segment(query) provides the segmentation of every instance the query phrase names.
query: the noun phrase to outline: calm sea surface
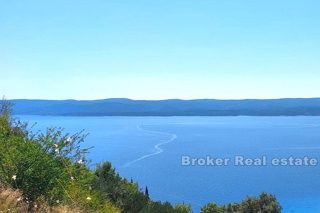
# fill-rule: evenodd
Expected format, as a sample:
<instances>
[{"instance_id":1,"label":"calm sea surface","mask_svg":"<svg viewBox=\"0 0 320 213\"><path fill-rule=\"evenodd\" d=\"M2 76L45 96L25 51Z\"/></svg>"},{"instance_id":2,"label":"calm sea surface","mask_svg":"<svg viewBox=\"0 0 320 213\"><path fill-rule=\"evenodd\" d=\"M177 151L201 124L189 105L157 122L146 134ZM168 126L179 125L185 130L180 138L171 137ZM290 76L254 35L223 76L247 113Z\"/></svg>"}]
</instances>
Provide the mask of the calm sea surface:
<instances>
[{"instance_id":1,"label":"calm sea surface","mask_svg":"<svg viewBox=\"0 0 320 213\"><path fill-rule=\"evenodd\" d=\"M142 188L148 186L151 197L156 200L169 201L173 203L189 202L197 213L204 204L213 201L222 204L230 202L239 202L247 195L257 195L264 191L275 194L283 207L283 212L298 212L309 213L320 212L320 166L273 166L270 161L275 158L303 157L316 158L320 161L320 117L73 117L29 116L16 116L22 120L38 124L33 128L43 130L47 127L59 126L65 128L67 132L77 132L83 130L89 134L84 146L94 146L89 155L93 165L98 162L107 160L112 162L121 175L139 182ZM182 156L201 158L208 156L215 158L231 158L228 166L181 166L181 160ZM234 166L234 156L242 156L248 158L257 158L265 156L267 160L267 166Z\"/></svg>"}]
</instances>

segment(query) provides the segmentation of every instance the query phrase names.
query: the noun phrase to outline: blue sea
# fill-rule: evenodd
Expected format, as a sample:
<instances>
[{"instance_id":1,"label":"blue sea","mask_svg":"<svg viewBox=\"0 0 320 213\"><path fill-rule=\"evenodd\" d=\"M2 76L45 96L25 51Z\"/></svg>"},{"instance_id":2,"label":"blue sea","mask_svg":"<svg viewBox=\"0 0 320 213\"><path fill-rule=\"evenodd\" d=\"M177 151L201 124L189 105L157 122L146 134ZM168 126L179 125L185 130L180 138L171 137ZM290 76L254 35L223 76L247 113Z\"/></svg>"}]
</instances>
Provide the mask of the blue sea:
<instances>
[{"instance_id":1,"label":"blue sea","mask_svg":"<svg viewBox=\"0 0 320 213\"><path fill-rule=\"evenodd\" d=\"M297 165L286 166L272 165L272 160L282 158L287 159L291 157L295 159L304 157L317 159L320 163L320 117L241 117L99 117L71 117L49 116L16 116L22 120L35 125L34 129L43 130L47 127L59 126L64 127L66 132L78 132L82 130L89 134L83 146L87 147L94 146L88 156L92 161L91 166L103 161L110 161L121 175L139 182L142 189L147 185L151 197L155 200L168 201L175 203L187 203L192 205L195 212L199 211L200 207L209 202L213 201L219 204L234 202L239 202L248 195L253 196L258 195L262 192L267 192L275 195L282 205L284 213L294 212L305 213L313 213L320 212L320 165ZM191 158L230 158L230 163L224 166L204 165L182 165L182 156ZM259 158L263 156L268 160L266 165L241 166L235 164L234 159L236 155L245 158Z\"/></svg>"}]
</instances>

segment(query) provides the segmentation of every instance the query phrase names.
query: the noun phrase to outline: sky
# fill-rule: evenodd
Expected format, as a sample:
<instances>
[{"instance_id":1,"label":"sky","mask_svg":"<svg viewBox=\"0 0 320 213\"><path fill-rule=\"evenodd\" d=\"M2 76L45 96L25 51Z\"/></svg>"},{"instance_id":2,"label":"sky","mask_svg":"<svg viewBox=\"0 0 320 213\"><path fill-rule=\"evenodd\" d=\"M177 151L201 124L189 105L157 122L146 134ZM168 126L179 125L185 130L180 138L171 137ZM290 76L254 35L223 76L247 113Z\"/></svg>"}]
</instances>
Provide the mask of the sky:
<instances>
[{"instance_id":1,"label":"sky","mask_svg":"<svg viewBox=\"0 0 320 213\"><path fill-rule=\"evenodd\" d=\"M314 0L151 0L0 0L0 95L5 95L7 99L73 99L86 100L112 98L124 98L154 100L163 99L199 99L204 98L227 99L247 99L256 98L260 99L306 97L320 97L320 1Z\"/></svg>"}]
</instances>

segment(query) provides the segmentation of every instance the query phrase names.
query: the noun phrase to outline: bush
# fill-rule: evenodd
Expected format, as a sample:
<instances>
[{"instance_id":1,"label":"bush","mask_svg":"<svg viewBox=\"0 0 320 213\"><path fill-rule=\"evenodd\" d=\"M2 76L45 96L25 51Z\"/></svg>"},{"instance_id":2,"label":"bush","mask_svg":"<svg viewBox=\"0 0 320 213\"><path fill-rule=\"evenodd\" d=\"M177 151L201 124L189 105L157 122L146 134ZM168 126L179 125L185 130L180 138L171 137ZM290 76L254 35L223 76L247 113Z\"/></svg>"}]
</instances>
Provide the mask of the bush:
<instances>
[{"instance_id":1,"label":"bush","mask_svg":"<svg viewBox=\"0 0 320 213\"><path fill-rule=\"evenodd\" d=\"M97 166L95 173L96 177L93 182L93 186L95 190L99 192L104 199L108 199L114 203L119 207L125 212L138 212L142 210L147 204L149 200L148 196L141 192L137 183L129 182L125 179L120 177L119 175L111 165L108 161Z\"/></svg>"},{"instance_id":2,"label":"bush","mask_svg":"<svg viewBox=\"0 0 320 213\"><path fill-rule=\"evenodd\" d=\"M175 205L175 212L178 213L192 213L192 210L190 205L182 204L179 204Z\"/></svg>"},{"instance_id":3,"label":"bush","mask_svg":"<svg viewBox=\"0 0 320 213\"><path fill-rule=\"evenodd\" d=\"M108 209L108 212L121 212L108 200L104 200L100 197L98 192L90 190L95 174L86 167L86 160L85 155L89 149L82 149L80 145L86 136L81 132L73 135L63 133L63 129L59 128L50 128L44 133L40 133L34 134L28 129L28 125L23 123L14 121L10 116L7 104L3 104L0 113L0 183L8 188L21 191L24 201L29 203L30 209L36 203L40 201L49 205L56 205L62 203L72 206L74 208L80 208L85 210L102 211Z\"/></svg>"},{"instance_id":4,"label":"bush","mask_svg":"<svg viewBox=\"0 0 320 213\"><path fill-rule=\"evenodd\" d=\"M223 212L223 208L214 203L210 203L201 208L201 213L221 213Z\"/></svg>"},{"instance_id":5,"label":"bush","mask_svg":"<svg viewBox=\"0 0 320 213\"><path fill-rule=\"evenodd\" d=\"M129 182L125 179L120 177L119 175L112 166L110 162L105 162L98 165L95 172L96 177L93 182L93 189L99 192L103 199L107 199L111 201L121 208L123 212L130 213L160 213L191 213L191 207L187 205L183 204L179 204L174 207L168 202L163 203L159 202L154 202L149 199L149 196L141 191L138 184L133 182Z\"/></svg>"},{"instance_id":6,"label":"bush","mask_svg":"<svg viewBox=\"0 0 320 213\"><path fill-rule=\"evenodd\" d=\"M280 213L281 211L281 207L274 196L266 193L262 193L259 197L248 197L243 201L241 203L237 203L229 204L222 206L218 206L218 205L214 203L210 203L201 208L201 213Z\"/></svg>"},{"instance_id":7,"label":"bush","mask_svg":"<svg viewBox=\"0 0 320 213\"><path fill-rule=\"evenodd\" d=\"M257 212L270 213L280 213L281 211L281 207L277 200L276 200L275 196L267 194L268 193L263 193L257 198L254 197L252 198L249 197L242 202L241 207L242 212L253 213Z\"/></svg>"},{"instance_id":8,"label":"bush","mask_svg":"<svg viewBox=\"0 0 320 213\"><path fill-rule=\"evenodd\" d=\"M81 150L77 145L79 141L83 140L82 136L77 134L72 136L67 135L63 135L61 129L50 129L44 134L34 135L26 130L25 125L17 124L11 124L5 116L1 116L0 125L2 129L0 136L0 181L15 189L20 189L26 199L32 202L41 197L45 198L50 203L63 199L64 190L68 185L73 176L77 176L79 167L73 166L73 162L82 159L84 150ZM12 131L19 129L19 132Z\"/></svg>"}]
</instances>

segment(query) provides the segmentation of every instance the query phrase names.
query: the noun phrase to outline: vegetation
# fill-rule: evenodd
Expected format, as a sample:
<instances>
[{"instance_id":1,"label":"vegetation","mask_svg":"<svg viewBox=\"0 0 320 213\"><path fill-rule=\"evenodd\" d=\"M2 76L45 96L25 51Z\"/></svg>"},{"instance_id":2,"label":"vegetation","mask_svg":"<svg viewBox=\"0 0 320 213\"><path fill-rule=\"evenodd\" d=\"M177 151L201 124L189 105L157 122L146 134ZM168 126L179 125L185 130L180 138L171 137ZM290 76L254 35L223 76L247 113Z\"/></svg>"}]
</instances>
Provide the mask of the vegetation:
<instances>
[{"instance_id":1,"label":"vegetation","mask_svg":"<svg viewBox=\"0 0 320 213\"><path fill-rule=\"evenodd\" d=\"M191 206L184 204L178 204L174 206L167 202L163 203L152 201L149 197L148 187L143 192L138 184L120 177L109 162L100 163L93 172L87 165L86 154L90 149L83 149L81 145L86 135L81 132L74 134L65 134L61 128L50 128L44 133L39 132L33 133L27 124L14 120L10 115L10 105L3 101L0 110L0 212L95 212L118 213L122 212L129 213L192 213ZM226 206L219 206L212 203L205 206L200 210L205 213L224 212L265 212L276 213L281 211L279 205L274 197L263 193L259 198L248 198L240 204L230 204Z\"/></svg>"},{"instance_id":2,"label":"vegetation","mask_svg":"<svg viewBox=\"0 0 320 213\"><path fill-rule=\"evenodd\" d=\"M252 197L247 197L245 200L240 203L235 203L229 204L222 206L218 206L218 205L214 203L210 203L201 208L201 213L277 213L281 212L281 208L275 197L266 193L262 193L259 197L255 197L251 198Z\"/></svg>"}]
</instances>

